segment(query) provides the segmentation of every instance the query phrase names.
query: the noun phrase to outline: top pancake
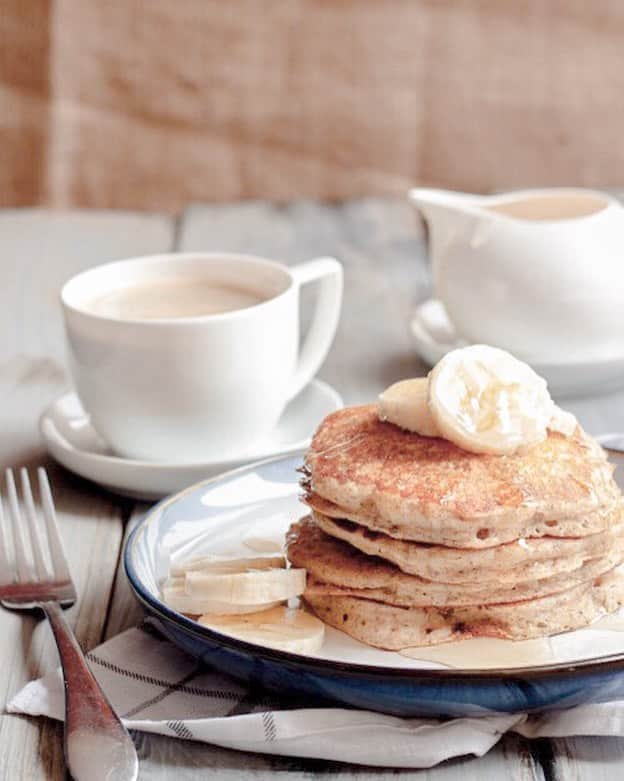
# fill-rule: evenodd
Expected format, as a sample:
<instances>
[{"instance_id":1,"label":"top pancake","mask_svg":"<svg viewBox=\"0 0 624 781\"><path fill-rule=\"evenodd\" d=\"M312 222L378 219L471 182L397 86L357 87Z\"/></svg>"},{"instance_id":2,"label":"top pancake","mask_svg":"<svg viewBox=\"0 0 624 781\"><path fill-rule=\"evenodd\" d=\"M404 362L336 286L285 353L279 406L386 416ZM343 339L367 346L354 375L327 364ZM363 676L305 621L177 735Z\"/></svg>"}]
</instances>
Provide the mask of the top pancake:
<instances>
[{"instance_id":1,"label":"top pancake","mask_svg":"<svg viewBox=\"0 0 624 781\"><path fill-rule=\"evenodd\" d=\"M326 417L316 432L306 458L310 492L338 507L347 517L397 538L468 548L488 547L525 536L582 536L604 530L608 524L600 510L612 507L619 499L620 493L612 477L613 469L599 445L579 428L571 438L550 432L547 439L525 453L508 456L477 455L460 449L444 439L421 437L378 419L375 404L342 409Z\"/></svg>"}]
</instances>

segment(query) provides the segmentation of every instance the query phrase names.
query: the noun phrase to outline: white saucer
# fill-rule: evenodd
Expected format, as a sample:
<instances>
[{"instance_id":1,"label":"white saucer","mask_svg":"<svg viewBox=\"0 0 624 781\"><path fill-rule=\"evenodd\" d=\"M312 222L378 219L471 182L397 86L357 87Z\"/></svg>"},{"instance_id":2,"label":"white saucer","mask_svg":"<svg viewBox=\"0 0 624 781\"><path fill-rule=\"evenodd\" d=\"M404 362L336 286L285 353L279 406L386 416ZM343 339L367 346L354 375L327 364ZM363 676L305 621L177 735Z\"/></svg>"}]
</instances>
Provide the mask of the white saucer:
<instances>
[{"instance_id":1,"label":"white saucer","mask_svg":"<svg viewBox=\"0 0 624 781\"><path fill-rule=\"evenodd\" d=\"M169 464L128 459L115 455L94 429L76 394L69 391L50 405L43 413L39 422L40 431L47 450L55 459L69 470L114 492L139 499L154 500L178 491L196 482L252 461L280 455L287 455L307 447L311 436L324 416L344 406L341 397L330 385L315 379L308 384L286 408L275 429L264 441L257 443L245 453L234 459L217 462L186 464Z\"/></svg>"},{"instance_id":2,"label":"white saucer","mask_svg":"<svg viewBox=\"0 0 624 781\"><path fill-rule=\"evenodd\" d=\"M624 387L624 357L618 359L589 362L573 362L550 364L530 363L535 371L547 380L551 393L556 397L575 396L586 396L611 392ZM415 309L410 324L410 330L416 350L421 358L430 365L434 365L449 351L469 344L458 336L441 302L437 299L428 299Z\"/></svg>"}]
</instances>

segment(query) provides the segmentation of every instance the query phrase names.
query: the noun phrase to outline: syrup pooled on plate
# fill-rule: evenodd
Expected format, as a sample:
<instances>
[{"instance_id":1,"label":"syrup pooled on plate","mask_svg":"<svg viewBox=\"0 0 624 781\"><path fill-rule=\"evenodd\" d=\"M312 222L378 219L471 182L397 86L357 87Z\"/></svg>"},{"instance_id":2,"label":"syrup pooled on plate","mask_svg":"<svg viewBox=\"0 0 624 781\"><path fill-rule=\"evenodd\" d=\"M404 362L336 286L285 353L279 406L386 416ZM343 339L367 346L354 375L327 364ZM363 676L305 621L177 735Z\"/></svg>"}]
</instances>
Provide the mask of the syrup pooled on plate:
<instances>
[{"instance_id":1,"label":"syrup pooled on plate","mask_svg":"<svg viewBox=\"0 0 624 781\"><path fill-rule=\"evenodd\" d=\"M624 614L618 612L616 613L608 614L596 621L587 628L591 630L600 631L609 631L624 632Z\"/></svg>"},{"instance_id":2,"label":"syrup pooled on plate","mask_svg":"<svg viewBox=\"0 0 624 781\"><path fill-rule=\"evenodd\" d=\"M400 651L400 655L413 659L438 663L452 668L478 670L501 668L527 667L552 663L555 659L550 639L546 637L520 641L515 641L493 638L479 638L441 644L436 646L407 648Z\"/></svg>"}]
</instances>

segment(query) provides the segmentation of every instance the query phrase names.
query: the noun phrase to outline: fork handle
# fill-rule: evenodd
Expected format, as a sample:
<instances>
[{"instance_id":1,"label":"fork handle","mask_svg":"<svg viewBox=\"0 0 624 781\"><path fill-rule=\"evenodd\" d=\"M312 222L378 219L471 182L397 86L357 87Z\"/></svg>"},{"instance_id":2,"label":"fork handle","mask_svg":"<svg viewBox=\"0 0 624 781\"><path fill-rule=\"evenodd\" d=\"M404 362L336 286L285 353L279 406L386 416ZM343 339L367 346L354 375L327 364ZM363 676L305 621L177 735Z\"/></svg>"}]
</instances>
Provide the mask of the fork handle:
<instances>
[{"instance_id":1,"label":"fork handle","mask_svg":"<svg viewBox=\"0 0 624 781\"><path fill-rule=\"evenodd\" d=\"M87 664L83 653L68 623L58 602L40 603L50 623L57 646L63 672L65 696L65 759L73 781L135 781L138 773L138 759L132 739L116 714Z\"/></svg>"}]
</instances>

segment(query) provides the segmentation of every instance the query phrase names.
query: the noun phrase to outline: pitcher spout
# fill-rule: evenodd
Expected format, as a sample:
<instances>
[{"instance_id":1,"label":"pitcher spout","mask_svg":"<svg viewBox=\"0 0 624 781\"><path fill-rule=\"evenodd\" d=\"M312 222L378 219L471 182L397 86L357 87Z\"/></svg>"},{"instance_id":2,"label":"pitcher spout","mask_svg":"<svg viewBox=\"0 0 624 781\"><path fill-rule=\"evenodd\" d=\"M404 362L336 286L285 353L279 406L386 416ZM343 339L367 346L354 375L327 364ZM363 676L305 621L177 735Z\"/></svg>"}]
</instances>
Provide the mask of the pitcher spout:
<instances>
[{"instance_id":1,"label":"pitcher spout","mask_svg":"<svg viewBox=\"0 0 624 781\"><path fill-rule=\"evenodd\" d=\"M432 188L414 188L409 191L408 198L420 212L431 228L442 227L439 223L449 223L460 214L474 213L480 210L482 198L473 194Z\"/></svg>"},{"instance_id":2,"label":"pitcher spout","mask_svg":"<svg viewBox=\"0 0 624 781\"><path fill-rule=\"evenodd\" d=\"M428 230L429 252L435 283L437 278L441 259L458 233L465 233L466 229L471 233L489 221L482 219L485 213L482 208L482 197L468 193L429 188L414 188L408 192L408 199L417 209L427 224Z\"/></svg>"}]
</instances>

